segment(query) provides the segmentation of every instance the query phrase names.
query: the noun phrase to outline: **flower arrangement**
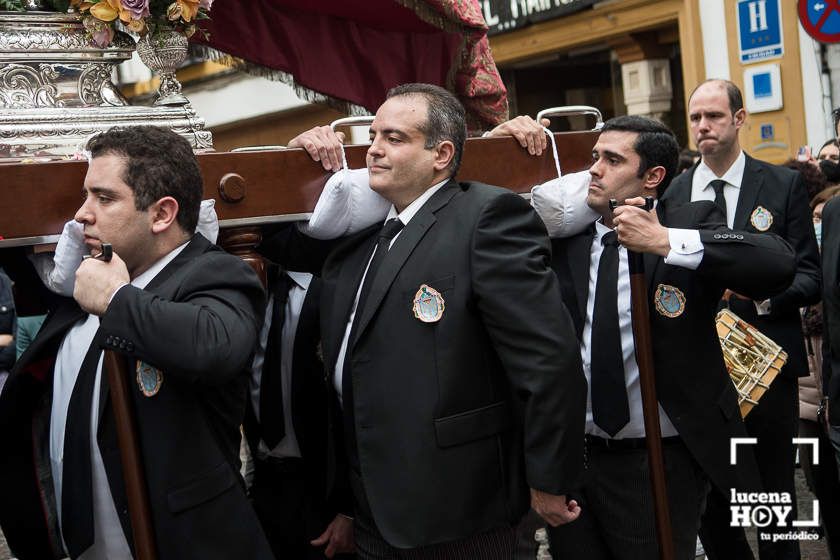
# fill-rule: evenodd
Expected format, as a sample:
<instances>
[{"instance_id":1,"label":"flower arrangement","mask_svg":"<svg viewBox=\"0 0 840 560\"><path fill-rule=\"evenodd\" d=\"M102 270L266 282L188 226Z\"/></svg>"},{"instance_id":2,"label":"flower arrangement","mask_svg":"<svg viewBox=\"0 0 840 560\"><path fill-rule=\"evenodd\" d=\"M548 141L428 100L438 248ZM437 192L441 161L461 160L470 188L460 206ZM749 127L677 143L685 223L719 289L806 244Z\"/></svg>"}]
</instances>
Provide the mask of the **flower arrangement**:
<instances>
[{"instance_id":1,"label":"flower arrangement","mask_svg":"<svg viewBox=\"0 0 840 560\"><path fill-rule=\"evenodd\" d=\"M207 19L213 0L70 0L70 7L76 9L83 14L88 14L83 18L83 23L97 45L103 48L112 42L117 22L128 30L142 37L159 29L172 29L190 37L199 29L195 22L201 19Z\"/></svg>"},{"instance_id":2,"label":"flower arrangement","mask_svg":"<svg viewBox=\"0 0 840 560\"><path fill-rule=\"evenodd\" d=\"M213 0L40 0L38 9L43 9L60 12L77 11L84 15L83 23L97 46L104 48L110 44L119 25L142 37L150 33L154 34L159 29L171 29L190 37L197 31L204 33L196 24L197 20L209 18L209 13ZM29 8L26 0L0 0L0 10L17 11L25 11Z\"/></svg>"}]
</instances>

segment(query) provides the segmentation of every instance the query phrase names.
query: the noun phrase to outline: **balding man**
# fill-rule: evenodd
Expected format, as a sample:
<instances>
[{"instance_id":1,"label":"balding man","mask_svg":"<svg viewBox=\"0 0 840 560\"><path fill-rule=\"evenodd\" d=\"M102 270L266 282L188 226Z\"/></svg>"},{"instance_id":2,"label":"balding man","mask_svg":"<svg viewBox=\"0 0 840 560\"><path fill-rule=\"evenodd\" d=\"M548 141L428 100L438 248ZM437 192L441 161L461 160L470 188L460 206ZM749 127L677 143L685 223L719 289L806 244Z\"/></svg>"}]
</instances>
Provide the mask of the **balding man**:
<instances>
[{"instance_id":1,"label":"balding man","mask_svg":"<svg viewBox=\"0 0 840 560\"><path fill-rule=\"evenodd\" d=\"M728 290L725 296L731 309L783 347L788 352L788 362L758 405L745 420L748 433L757 439L755 451L765 492L790 493L794 507L794 447L791 440L796 435L798 418L797 378L809 374L798 308L816 303L820 298L820 258L811 219L806 191L797 172L756 160L743 153L737 136L746 119L741 93L735 84L724 80L710 80L698 85L689 99L690 129L702 158L697 165L675 179L661 200L670 206L701 200L713 200L723 209L729 228L751 232L773 232L784 238L796 252L796 274L790 287L780 294L766 301L752 301ZM729 498L714 490L710 495L701 530L701 538L709 558L752 558L742 527L730 527ZM770 526L759 531L760 558L799 558L798 542L791 540L773 540L772 532L789 530L791 520L796 518L795 507L784 527Z\"/></svg>"}]
</instances>

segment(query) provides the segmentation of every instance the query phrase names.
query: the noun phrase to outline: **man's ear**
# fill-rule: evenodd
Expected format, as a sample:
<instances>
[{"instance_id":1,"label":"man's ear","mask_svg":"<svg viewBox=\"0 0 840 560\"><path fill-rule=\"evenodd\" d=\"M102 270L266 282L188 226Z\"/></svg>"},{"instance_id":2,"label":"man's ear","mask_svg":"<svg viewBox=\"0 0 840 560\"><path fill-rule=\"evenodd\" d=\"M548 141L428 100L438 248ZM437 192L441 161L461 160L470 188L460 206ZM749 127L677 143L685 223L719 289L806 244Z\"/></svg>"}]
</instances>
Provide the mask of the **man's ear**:
<instances>
[{"instance_id":1,"label":"man's ear","mask_svg":"<svg viewBox=\"0 0 840 560\"><path fill-rule=\"evenodd\" d=\"M449 167L455 153L455 148L453 142L446 140L439 143L435 149L435 158L434 167L435 171L441 171Z\"/></svg>"},{"instance_id":2,"label":"man's ear","mask_svg":"<svg viewBox=\"0 0 840 560\"><path fill-rule=\"evenodd\" d=\"M657 166L647 170L643 177L643 195L655 194L658 186L665 178L667 171L663 166ZM654 191L651 193L647 191Z\"/></svg>"},{"instance_id":3,"label":"man's ear","mask_svg":"<svg viewBox=\"0 0 840 560\"><path fill-rule=\"evenodd\" d=\"M151 226L153 233L158 234L164 232L174 225L177 225L177 217L179 209L179 204L172 196L167 196L160 199L151 205L149 209L152 222Z\"/></svg>"},{"instance_id":4,"label":"man's ear","mask_svg":"<svg viewBox=\"0 0 840 560\"><path fill-rule=\"evenodd\" d=\"M740 128L745 122L747 114L746 109L742 108L734 113L733 118L734 123L737 128Z\"/></svg>"}]
</instances>

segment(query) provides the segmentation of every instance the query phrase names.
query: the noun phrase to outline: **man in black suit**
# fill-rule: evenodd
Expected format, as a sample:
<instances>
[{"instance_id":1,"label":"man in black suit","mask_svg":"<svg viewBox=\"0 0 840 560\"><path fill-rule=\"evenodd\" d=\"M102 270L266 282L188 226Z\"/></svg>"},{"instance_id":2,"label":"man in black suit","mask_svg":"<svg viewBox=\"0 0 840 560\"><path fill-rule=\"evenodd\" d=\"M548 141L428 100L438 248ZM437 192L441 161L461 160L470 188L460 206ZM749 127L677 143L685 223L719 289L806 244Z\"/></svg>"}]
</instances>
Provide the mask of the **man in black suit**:
<instances>
[{"instance_id":1,"label":"man in black suit","mask_svg":"<svg viewBox=\"0 0 840 560\"><path fill-rule=\"evenodd\" d=\"M264 295L255 273L239 259L227 254L194 232L203 185L197 162L187 141L171 131L148 127L110 130L89 140L90 162L83 189L85 199L75 218L84 225L85 243L97 255L106 241L113 245L114 257L108 262L91 258L83 261L76 274L74 297L52 311L32 345L21 357L0 397L0 480L0 522L12 552L22 559L59 558L129 558L133 545L108 383L101 373L103 349L115 350L128 361L132 399L159 558L272 558L271 551L247 498L238 472L239 428L244 412L249 368L263 311Z\"/></svg>"},{"instance_id":2,"label":"man in black suit","mask_svg":"<svg viewBox=\"0 0 840 560\"><path fill-rule=\"evenodd\" d=\"M268 281L269 296L258 348L252 367L250 391L244 425L245 433L254 462L254 475L249 495L276 558L311 559L331 558L337 553L353 551L352 503L328 482L328 468L334 468L327 389L323 364L319 355L320 339L319 307L321 291L320 280L307 273L288 271L270 264Z\"/></svg>"},{"instance_id":3,"label":"man in black suit","mask_svg":"<svg viewBox=\"0 0 840 560\"><path fill-rule=\"evenodd\" d=\"M819 253L813 228L807 194L798 173L786 168L761 162L744 154L739 145L738 134L746 119L741 93L733 83L722 80L710 80L697 87L689 99L690 128L702 157L696 166L676 178L663 197L663 201L671 205L700 200L715 200L725 211L729 228L756 233L776 233L787 241L796 253L796 273L793 283L783 292L767 300L747 299L734 288L726 292L726 299L731 310L779 344L788 354L788 362L760 402L745 419L748 433L759 440L754 448L764 491L787 492L794 498L794 446L791 439L797 435L798 421L797 377L809 375L799 310L820 300ZM712 491L700 534L707 554L711 559L752 557L742 528L729 526L729 497ZM761 558L799 558L798 543L792 540L773 540L769 529L758 531L769 539L758 538ZM783 532L789 530L790 521L797 518L795 506L786 526L779 529Z\"/></svg>"},{"instance_id":4,"label":"man in black suit","mask_svg":"<svg viewBox=\"0 0 840 560\"><path fill-rule=\"evenodd\" d=\"M451 94L435 86L411 84L392 89L371 126L372 143L367 156L371 187L394 204L388 220L340 241L323 261L329 248L291 229L264 242L263 251L288 266L322 272L322 339L327 372L343 405L344 433L356 510L356 547L360 558L511 558L514 545L514 525L531 504L553 525L574 520L581 510L564 495L575 482L581 467L585 387L571 323L550 266L550 248L543 224L524 199L503 189L451 180L457 171L466 134L463 108Z\"/></svg>"},{"instance_id":5,"label":"man in black suit","mask_svg":"<svg viewBox=\"0 0 840 560\"><path fill-rule=\"evenodd\" d=\"M590 389L586 423L587 465L584 482L578 492L583 514L576 523L548 529L552 552L557 558L648 559L658 557L645 439L646 435L631 320L627 249L643 253L650 308L650 323L671 522L676 558L694 558L697 531L709 480L724 490L751 488L755 467L750 454L736 468L729 463L730 438L747 435L738 410L737 393L727 374L713 323L719 300L727 284L755 298L765 298L785 288L793 276L793 253L781 238L726 230L721 211L710 201L673 207L660 203L651 213L633 206L667 186L676 171L679 149L672 132L659 122L641 117L617 117L607 122L595 146L587 204L602 216L581 234L553 241L553 265L575 325ZM611 198L627 204L612 212L608 204Z\"/></svg>"},{"instance_id":6,"label":"man in black suit","mask_svg":"<svg viewBox=\"0 0 840 560\"><path fill-rule=\"evenodd\" d=\"M830 199L824 207L822 214L822 267L824 332L823 355L823 391L827 406L827 419L829 435L835 450L839 469L840 467L840 199Z\"/></svg>"}]
</instances>

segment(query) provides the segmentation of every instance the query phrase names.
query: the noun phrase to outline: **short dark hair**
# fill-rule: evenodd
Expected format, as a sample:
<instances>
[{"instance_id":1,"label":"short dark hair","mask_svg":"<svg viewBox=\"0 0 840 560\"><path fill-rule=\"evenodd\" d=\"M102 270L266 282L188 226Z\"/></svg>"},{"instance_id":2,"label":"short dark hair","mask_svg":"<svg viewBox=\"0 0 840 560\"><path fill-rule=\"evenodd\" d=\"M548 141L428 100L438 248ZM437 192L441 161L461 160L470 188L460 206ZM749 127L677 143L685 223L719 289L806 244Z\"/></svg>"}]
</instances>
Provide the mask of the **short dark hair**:
<instances>
[{"instance_id":1,"label":"short dark hair","mask_svg":"<svg viewBox=\"0 0 840 560\"><path fill-rule=\"evenodd\" d=\"M832 145L836 147L840 147L837 142L837 138L831 138L823 143L817 151L817 155L825 148ZM836 127L836 121L835 123L835 129Z\"/></svg>"},{"instance_id":2,"label":"short dark hair","mask_svg":"<svg viewBox=\"0 0 840 560\"><path fill-rule=\"evenodd\" d=\"M440 142L448 140L454 144L455 151L449 166L452 177L456 174L460 166L464 145L467 135L465 111L459 100L450 92L436 85L421 83L410 83L397 86L388 91L386 98L390 99L394 97L416 95L424 97L427 102L427 120L420 130L426 136L425 149L432 149Z\"/></svg>"},{"instance_id":3,"label":"short dark hair","mask_svg":"<svg viewBox=\"0 0 840 560\"><path fill-rule=\"evenodd\" d=\"M640 162L636 177L641 178L646 171L654 167L661 166L665 168L666 174L662 181L657 187L657 192L660 197L675 175L678 165L680 149L674 134L667 126L656 120L640 116L620 116L608 120L601 129L601 133L610 131L633 132L638 134L633 149L640 157Z\"/></svg>"},{"instance_id":4,"label":"short dark hair","mask_svg":"<svg viewBox=\"0 0 840 560\"><path fill-rule=\"evenodd\" d=\"M698 89L704 85L712 83L716 83L723 86L727 94L730 110L733 115L744 107L742 93L736 84L729 80L723 79L708 79L696 86L689 96L689 102Z\"/></svg>"},{"instance_id":5,"label":"short dark hair","mask_svg":"<svg viewBox=\"0 0 840 560\"><path fill-rule=\"evenodd\" d=\"M189 142L177 133L167 129L150 126L134 126L130 127L115 127L93 137L87 143L86 148L94 158L104 155L116 155L126 159L123 181L133 190L136 210L145 210L162 197L172 196L179 204L177 222L185 232L192 234L196 228L203 189L203 182L195 155Z\"/></svg>"}]
</instances>

